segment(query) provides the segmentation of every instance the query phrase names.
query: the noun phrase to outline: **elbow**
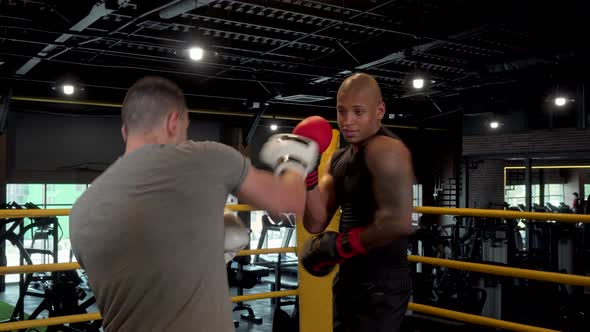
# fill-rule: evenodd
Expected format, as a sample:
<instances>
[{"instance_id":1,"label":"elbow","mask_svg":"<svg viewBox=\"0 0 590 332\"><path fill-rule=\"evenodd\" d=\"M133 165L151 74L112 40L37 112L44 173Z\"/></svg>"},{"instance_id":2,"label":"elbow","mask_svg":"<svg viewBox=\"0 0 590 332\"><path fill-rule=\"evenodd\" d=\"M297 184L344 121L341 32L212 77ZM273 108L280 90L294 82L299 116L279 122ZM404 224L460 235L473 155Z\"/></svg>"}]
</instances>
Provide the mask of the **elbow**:
<instances>
[{"instance_id":1,"label":"elbow","mask_svg":"<svg viewBox=\"0 0 590 332\"><path fill-rule=\"evenodd\" d=\"M409 237L414 233L414 229L411 220L411 216L403 218L396 217L392 215L390 215L385 218L381 224L382 226L380 231L383 233L384 237L393 240L401 238Z\"/></svg>"},{"instance_id":2,"label":"elbow","mask_svg":"<svg viewBox=\"0 0 590 332\"><path fill-rule=\"evenodd\" d=\"M400 230L398 234L399 237L408 237L414 234L414 229L411 224L410 222L407 226L403 226Z\"/></svg>"},{"instance_id":3,"label":"elbow","mask_svg":"<svg viewBox=\"0 0 590 332\"><path fill-rule=\"evenodd\" d=\"M414 230L412 224L411 214L393 219L396 220L387 224L391 227L389 227L389 231L391 235L391 237L396 238L402 238L410 236L414 233Z\"/></svg>"},{"instance_id":4,"label":"elbow","mask_svg":"<svg viewBox=\"0 0 590 332\"><path fill-rule=\"evenodd\" d=\"M313 223L307 222L304 218L304 222L303 224L307 232L311 234L318 234L324 231L325 227L319 223Z\"/></svg>"},{"instance_id":5,"label":"elbow","mask_svg":"<svg viewBox=\"0 0 590 332\"><path fill-rule=\"evenodd\" d=\"M408 237L412 235L414 233L414 229L412 225L411 215L401 222L397 230L397 237Z\"/></svg>"},{"instance_id":6,"label":"elbow","mask_svg":"<svg viewBox=\"0 0 590 332\"><path fill-rule=\"evenodd\" d=\"M323 232L327 228L328 224L326 216L324 214L320 213L316 210L316 214L315 216L309 208L310 207L306 207L303 217L303 225L306 231L311 234L318 234Z\"/></svg>"}]
</instances>

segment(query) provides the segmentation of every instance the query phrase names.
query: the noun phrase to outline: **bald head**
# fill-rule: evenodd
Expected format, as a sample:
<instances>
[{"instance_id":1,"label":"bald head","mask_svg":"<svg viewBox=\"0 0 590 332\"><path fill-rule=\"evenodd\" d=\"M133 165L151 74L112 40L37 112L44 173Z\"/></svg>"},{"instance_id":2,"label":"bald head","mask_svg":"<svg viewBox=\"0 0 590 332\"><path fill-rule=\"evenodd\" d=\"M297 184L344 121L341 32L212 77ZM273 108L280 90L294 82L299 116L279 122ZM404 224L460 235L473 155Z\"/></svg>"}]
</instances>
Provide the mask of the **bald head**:
<instances>
[{"instance_id":1,"label":"bald head","mask_svg":"<svg viewBox=\"0 0 590 332\"><path fill-rule=\"evenodd\" d=\"M366 102L373 104L378 104L382 102L381 90L378 83L373 76L363 73L357 73L346 78L341 85L338 91L338 98L342 97L347 96L352 93L361 93L367 98Z\"/></svg>"},{"instance_id":2,"label":"bald head","mask_svg":"<svg viewBox=\"0 0 590 332\"><path fill-rule=\"evenodd\" d=\"M385 105L382 100L381 90L377 82L372 76L363 73L359 73L346 78L339 88L337 96L337 117L339 126L344 135L345 139L350 143L355 144L362 144L363 141L377 132L381 126L381 121L385 113Z\"/></svg>"}]
</instances>

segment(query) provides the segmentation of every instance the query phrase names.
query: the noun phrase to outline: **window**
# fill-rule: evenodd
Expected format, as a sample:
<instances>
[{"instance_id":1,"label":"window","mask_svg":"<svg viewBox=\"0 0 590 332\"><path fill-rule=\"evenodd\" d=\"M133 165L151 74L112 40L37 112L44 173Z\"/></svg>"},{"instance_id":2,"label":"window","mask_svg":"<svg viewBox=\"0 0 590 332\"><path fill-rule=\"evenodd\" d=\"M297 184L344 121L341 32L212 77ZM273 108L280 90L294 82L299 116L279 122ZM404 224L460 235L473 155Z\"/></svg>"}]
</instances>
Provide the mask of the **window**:
<instances>
[{"instance_id":1,"label":"window","mask_svg":"<svg viewBox=\"0 0 590 332\"><path fill-rule=\"evenodd\" d=\"M552 205L558 206L560 202L564 202L564 184L544 184L544 202L554 204ZM526 204L526 185L514 185L506 188L505 201L511 206L516 206L519 204ZM540 185L537 184L532 186L532 204L540 204Z\"/></svg>"},{"instance_id":2,"label":"window","mask_svg":"<svg viewBox=\"0 0 590 332\"><path fill-rule=\"evenodd\" d=\"M587 199L587 198L590 194L590 184L584 184L584 195L587 196L583 199Z\"/></svg>"},{"instance_id":3,"label":"window","mask_svg":"<svg viewBox=\"0 0 590 332\"><path fill-rule=\"evenodd\" d=\"M43 184L8 184L6 190L7 188L7 202L15 202L22 205L29 202L38 205L43 205L45 200L44 196L45 190Z\"/></svg>"},{"instance_id":4,"label":"window","mask_svg":"<svg viewBox=\"0 0 590 332\"><path fill-rule=\"evenodd\" d=\"M544 199L545 203L549 202L554 205L559 205L559 203L564 202L564 185L562 184L546 184L545 187Z\"/></svg>"},{"instance_id":5,"label":"window","mask_svg":"<svg viewBox=\"0 0 590 332\"><path fill-rule=\"evenodd\" d=\"M15 202L20 205L28 203L32 203L43 209L69 209L86 189L89 186L85 184L7 184L7 203ZM60 216L58 219L58 262L66 262L70 261L69 220L69 216ZM17 247L13 246L10 242L6 241L6 253L8 266L20 265L20 260L21 254ZM25 234L23 246L26 248L43 248L46 246L52 247L52 243L45 243L45 240L38 240L33 241L33 233L30 231ZM51 258L40 255L33 255L32 259L35 264L48 263L52 262ZM6 282L14 282L18 281L18 275L6 275ZM31 221L26 217L24 225L28 225Z\"/></svg>"},{"instance_id":6,"label":"window","mask_svg":"<svg viewBox=\"0 0 590 332\"><path fill-rule=\"evenodd\" d=\"M422 185L420 184L414 184L413 187L413 207L422 206ZM416 222L418 221L421 215L420 213L413 213L412 215L412 219L415 223Z\"/></svg>"}]
</instances>

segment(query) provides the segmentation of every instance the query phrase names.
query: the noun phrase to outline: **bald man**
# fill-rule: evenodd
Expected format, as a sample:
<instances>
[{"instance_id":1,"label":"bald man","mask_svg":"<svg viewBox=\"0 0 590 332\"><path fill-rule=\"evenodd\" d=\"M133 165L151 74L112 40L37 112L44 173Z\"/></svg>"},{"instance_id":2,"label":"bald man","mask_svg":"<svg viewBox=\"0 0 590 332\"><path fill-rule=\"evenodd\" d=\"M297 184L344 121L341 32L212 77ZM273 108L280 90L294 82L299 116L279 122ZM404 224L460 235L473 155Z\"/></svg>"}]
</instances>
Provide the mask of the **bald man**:
<instances>
[{"instance_id":1,"label":"bald man","mask_svg":"<svg viewBox=\"0 0 590 332\"><path fill-rule=\"evenodd\" d=\"M412 231L411 221L413 172L410 152L398 137L383 127L381 121L385 113L385 106L378 83L372 76L363 73L350 76L342 83L337 95L337 117L339 128L349 145L335 152L324 175L316 186L308 187L304 224L308 231L315 234L323 232L329 223L337 208L341 209L339 233L330 231L317 235L307 243L302 252L302 262L305 268L316 276L323 276L330 272L337 263L341 265L333 287L334 301L334 332L353 331L390 332L399 330L409 300L411 289L410 273L407 261L407 237Z\"/></svg>"}]
</instances>

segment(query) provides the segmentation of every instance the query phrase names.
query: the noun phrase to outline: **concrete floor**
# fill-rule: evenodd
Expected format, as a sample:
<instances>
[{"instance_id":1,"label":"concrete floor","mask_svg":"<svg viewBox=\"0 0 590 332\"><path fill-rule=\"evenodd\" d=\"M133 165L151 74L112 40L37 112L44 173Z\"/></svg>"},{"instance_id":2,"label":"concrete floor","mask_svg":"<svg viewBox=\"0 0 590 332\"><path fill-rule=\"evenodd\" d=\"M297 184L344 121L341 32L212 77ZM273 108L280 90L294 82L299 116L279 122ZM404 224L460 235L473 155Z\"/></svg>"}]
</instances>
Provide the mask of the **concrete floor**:
<instances>
[{"instance_id":1,"label":"concrete floor","mask_svg":"<svg viewBox=\"0 0 590 332\"><path fill-rule=\"evenodd\" d=\"M422 315L414 312L411 316L407 316L402 329L403 332L425 332L430 331L441 332L448 331L459 332L468 331L472 332L477 331L489 331L491 330L475 326ZM270 299L262 299L264 300L248 301L247 303L253 310L256 316L262 318L262 322L259 324L241 319L240 315L246 313L246 311L237 311L233 312L234 320L238 321L239 325L236 329L237 332L251 331L252 332L271 332L272 328L273 306ZM9 284L4 292L0 292L0 300L4 301L10 304L15 305L18 299L19 293L18 285L13 284ZM271 274L267 277L263 278L263 282L258 284L250 289L244 289L244 294L253 294L267 292L271 291L271 285L274 280L274 275ZM40 298L28 296L25 301L25 312L29 314L33 312L41 302ZM288 305L281 308L289 314L293 312L294 305ZM292 276L285 276L282 280L294 282L297 280ZM237 288L231 288L230 292L232 296L237 295ZM92 312L96 312L98 308L94 305L87 311ZM92 293L88 292L87 298L91 297ZM46 316L48 312L44 312L41 316Z\"/></svg>"},{"instance_id":2,"label":"concrete floor","mask_svg":"<svg viewBox=\"0 0 590 332\"><path fill-rule=\"evenodd\" d=\"M239 325L235 331L268 332L272 331L272 310L271 299L264 299L262 300L248 301L247 303L254 312L255 316L262 318L262 323L260 324L241 319L240 315L248 313L246 310L238 311L233 312L234 320L238 321ZM0 300L15 306L19 297L19 288L17 284L8 284L4 292L0 292ZM250 289L245 289L243 294L253 294L272 291L269 284L274 280L272 275L264 279L265 283L261 283ZM24 307L25 313L30 314L38 307L43 299L32 296L26 296L24 303ZM294 306L290 305L282 308L291 315ZM87 312L98 312L96 305L92 305ZM237 289L232 287L229 292L233 296L237 295ZM93 294L89 291L85 291L88 293L86 299L90 298ZM47 310L39 316L47 317Z\"/></svg>"}]
</instances>

